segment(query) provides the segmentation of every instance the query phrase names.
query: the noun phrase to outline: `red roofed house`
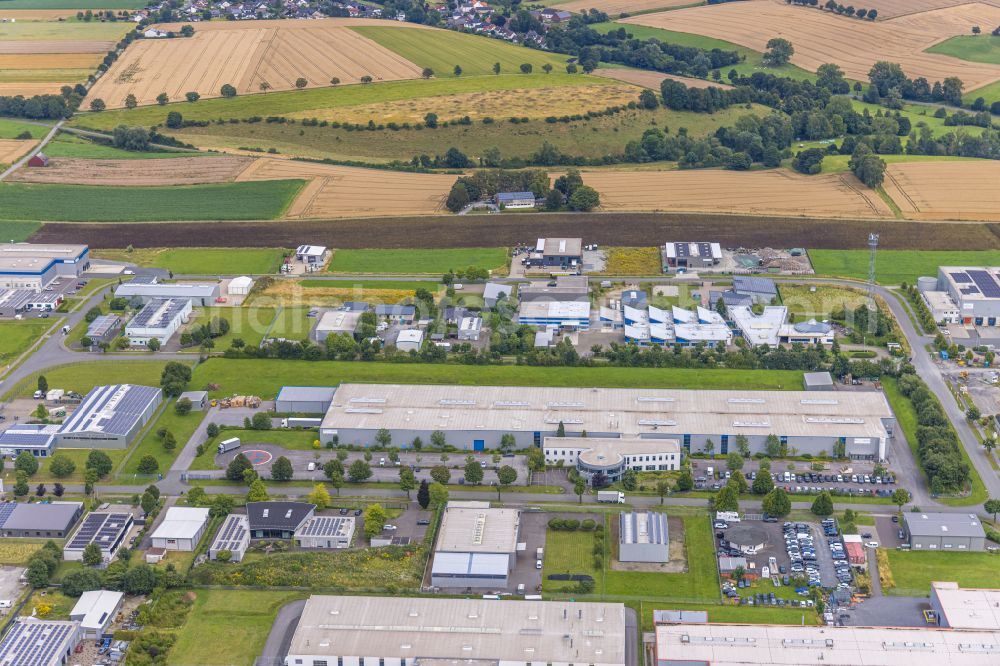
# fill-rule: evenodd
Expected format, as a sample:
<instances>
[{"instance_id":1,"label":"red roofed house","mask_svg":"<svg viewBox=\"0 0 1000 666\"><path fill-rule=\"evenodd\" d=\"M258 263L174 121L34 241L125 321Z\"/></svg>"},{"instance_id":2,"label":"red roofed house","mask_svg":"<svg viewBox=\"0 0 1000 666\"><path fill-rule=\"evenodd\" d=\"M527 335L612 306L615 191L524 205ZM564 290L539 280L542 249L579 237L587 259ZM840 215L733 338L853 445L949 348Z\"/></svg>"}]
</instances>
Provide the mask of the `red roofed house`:
<instances>
[{"instance_id":1,"label":"red roofed house","mask_svg":"<svg viewBox=\"0 0 1000 666\"><path fill-rule=\"evenodd\" d=\"M49 158L41 152L38 152L27 161L27 166L32 167L44 167L48 166L49 162Z\"/></svg>"}]
</instances>

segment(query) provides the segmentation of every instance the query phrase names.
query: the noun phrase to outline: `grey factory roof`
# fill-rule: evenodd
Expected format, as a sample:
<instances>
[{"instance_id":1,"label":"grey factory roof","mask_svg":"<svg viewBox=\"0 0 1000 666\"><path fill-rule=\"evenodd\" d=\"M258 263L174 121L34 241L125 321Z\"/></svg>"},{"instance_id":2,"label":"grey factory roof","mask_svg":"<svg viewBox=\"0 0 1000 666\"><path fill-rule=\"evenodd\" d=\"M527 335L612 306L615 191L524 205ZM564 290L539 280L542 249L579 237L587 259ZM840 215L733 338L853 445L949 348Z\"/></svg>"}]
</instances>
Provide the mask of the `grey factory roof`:
<instances>
[{"instance_id":1,"label":"grey factory roof","mask_svg":"<svg viewBox=\"0 0 1000 666\"><path fill-rule=\"evenodd\" d=\"M76 551L83 551L89 543L94 543L106 550L118 541L122 534L130 528L133 523L130 514L121 512L90 512L84 519L65 547L65 549Z\"/></svg>"},{"instance_id":2,"label":"grey factory roof","mask_svg":"<svg viewBox=\"0 0 1000 666\"><path fill-rule=\"evenodd\" d=\"M715 666L744 666L751 663L760 666L843 666L995 666L997 662L997 646L1000 642L1000 632L936 630L927 628L910 628L709 624L678 624L656 626L656 656L659 664L711 664Z\"/></svg>"},{"instance_id":3,"label":"grey factory roof","mask_svg":"<svg viewBox=\"0 0 1000 666\"><path fill-rule=\"evenodd\" d=\"M297 529L305 519L313 513L316 507L311 503L283 501L263 501L261 502L250 502L246 504L247 513L251 530L272 529L293 530Z\"/></svg>"},{"instance_id":4,"label":"grey factory roof","mask_svg":"<svg viewBox=\"0 0 1000 666\"><path fill-rule=\"evenodd\" d=\"M363 312L353 311L334 310L326 312L323 314L316 326L316 331L333 333L338 332L344 332L353 333L358 325Z\"/></svg>"},{"instance_id":5,"label":"grey factory roof","mask_svg":"<svg viewBox=\"0 0 1000 666\"><path fill-rule=\"evenodd\" d=\"M222 550L236 551L241 549L249 540L249 524L248 517L244 514L229 514L216 535L211 546L211 550L215 551Z\"/></svg>"},{"instance_id":6,"label":"grey factory roof","mask_svg":"<svg viewBox=\"0 0 1000 666\"><path fill-rule=\"evenodd\" d=\"M777 297L777 288L773 280L767 278L743 276L735 276L733 279L733 290L738 293L757 294L774 297Z\"/></svg>"},{"instance_id":7,"label":"grey factory roof","mask_svg":"<svg viewBox=\"0 0 1000 666\"><path fill-rule=\"evenodd\" d=\"M307 602L291 642L289 655L358 655L413 659L483 659L494 663L513 662L599 664L624 664L625 658L624 605L619 603L592 603L470 599L321 596L313 595Z\"/></svg>"},{"instance_id":8,"label":"grey factory roof","mask_svg":"<svg viewBox=\"0 0 1000 666\"><path fill-rule=\"evenodd\" d=\"M48 504L36 503L6 503L0 504L0 528L10 530L29 530L52 531L65 530L71 526L75 517L82 508L82 502L53 502Z\"/></svg>"},{"instance_id":9,"label":"grey factory roof","mask_svg":"<svg viewBox=\"0 0 1000 666\"><path fill-rule=\"evenodd\" d=\"M122 318L114 314L103 314L93 320L88 327L86 335L89 337L103 337L112 330L120 326Z\"/></svg>"},{"instance_id":10,"label":"grey factory roof","mask_svg":"<svg viewBox=\"0 0 1000 666\"><path fill-rule=\"evenodd\" d=\"M337 389L333 387L301 386L283 386L280 390L275 402L289 401L294 402L331 402Z\"/></svg>"},{"instance_id":11,"label":"grey factory roof","mask_svg":"<svg viewBox=\"0 0 1000 666\"><path fill-rule=\"evenodd\" d=\"M197 283L189 284L185 283L153 284L140 284L126 283L117 287L115 291L115 296L129 298L135 296L151 298L214 298L219 292L219 283Z\"/></svg>"},{"instance_id":12,"label":"grey factory roof","mask_svg":"<svg viewBox=\"0 0 1000 666\"><path fill-rule=\"evenodd\" d=\"M749 294L738 293L731 290L724 291L710 291L709 303L714 307L721 297L725 306L730 307L744 305L749 306L753 304L753 297Z\"/></svg>"},{"instance_id":13,"label":"grey factory roof","mask_svg":"<svg viewBox=\"0 0 1000 666\"><path fill-rule=\"evenodd\" d=\"M772 434L792 436L887 437L881 418L892 418L892 412L883 394L877 392L689 390L603 388L566 388L427 385L341 384L321 425L325 429L374 429L497 431L554 431L561 420L570 431L611 432L633 435L653 433L678 436L697 433Z\"/></svg>"},{"instance_id":14,"label":"grey factory roof","mask_svg":"<svg viewBox=\"0 0 1000 666\"><path fill-rule=\"evenodd\" d=\"M436 544L436 551L443 552L514 553L516 549L520 518L520 513L517 509L499 508L471 508L449 505L445 509Z\"/></svg>"},{"instance_id":15,"label":"grey factory roof","mask_svg":"<svg viewBox=\"0 0 1000 666\"><path fill-rule=\"evenodd\" d=\"M678 623L682 622L689 623L703 623L708 622L708 615L707 611L673 610L654 610L654 624L667 623Z\"/></svg>"},{"instance_id":16,"label":"grey factory roof","mask_svg":"<svg viewBox=\"0 0 1000 666\"><path fill-rule=\"evenodd\" d=\"M545 256L580 256L582 253L582 238L541 238L537 240L536 251L542 251Z\"/></svg>"},{"instance_id":17,"label":"grey factory roof","mask_svg":"<svg viewBox=\"0 0 1000 666\"><path fill-rule=\"evenodd\" d=\"M664 545L669 543L667 515L661 512L621 512L620 517L620 543L629 544L657 544Z\"/></svg>"},{"instance_id":18,"label":"grey factory roof","mask_svg":"<svg viewBox=\"0 0 1000 666\"><path fill-rule=\"evenodd\" d=\"M77 409L63 424L60 433L97 432L119 435L128 435L153 402L158 401L162 389L151 387L127 384L96 386L86 395Z\"/></svg>"},{"instance_id":19,"label":"grey factory roof","mask_svg":"<svg viewBox=\"0 0 1000 666\"><path fill-rule=\"evenodd\" d=\"M351 517L331 516L313 516L300 525L295 531L295 537L335 537L348 538L353 534L355 527L355 519Z\"/></svg>"},{"instance_id":20,"label":"grey factory roof","mask_svg":"<svg viewBox=\"0 0 1000 666\"><path fill-rule=\"evenodd\" d=\"M904 517L909 533L913 536L926 536L985 537L985 532L976 514L926 513L907 513Z\"/></svg>"},{"instance_id":21,"label":"grey factory roof","mask_svg":"<svg viewBox=\"0 0 1000 666\"><path fill-rule=\"evenodd\" d=\"M492 553L450 552L437 552L434 556L432 567L432 575L471 576L505 576L510 568L510 554Z\"/></svg>"},{"instance_id":22,"label":"grey factory roof","mask_svg":"<svg viewBox=\"0 0 1000 666\"><path fill-rule=\"evenodd\" d=\"M994 267L970 267L940 266L938 275L943 275L953 289L960 293L963 301L979 301L1000 298L1000 268Z\"/></svg>"},{"instance_id":23,"label":"grey factory roof","mask_svg":"<svg viewBox=\"0 0 1000 666\"><path fill-rule=\"evenodd\" d=\"M29 302L35 302L34 299L37 294L34 290L18 289L13 290L0 290L0 307L10 308L16 311L25 309Z\"/></svg>"},{"instance_id":24,"label":"grey factory roof","mask_svg":"<svg viewBox=\"0 0 1000 666\"><path fill-rule=\"evenodd\" d=\"M9 273L40 273L46 271L51 264L58 262L73 262L77 260L89 249L87 245L40 244L18 243L14 244L6 243L0 246L0 272Z\"/></svg>"},{"instance_id":25,"label":"grey factory roof","mask_svg":"<svg viewBox=\"0 0 1000 666\"><path fill-rule=\"evenodd\" d=\"M415 306L411 305L387 304L377 304L375 307L375 312L377 316L414 316L416 312Z\"/></svg>"},{"instance_id":26,"label":"grey factory roof","mask_svg":"<svg viewBox=\"0 0 1000 666\"><path fill-rule=\"evenodd\" d=\"M55 666L63 663L63 658L67 651L72 649L79 634L79 623L72 621L39 620L34 618L22 617L16 620L10 630L0 643L0 663L4 666Z\"/></svg>"},{"instance_id":27,"label":"grey factory roof","mask_svg":"<svg viewBox=\"0 0 1000 666\"><path fill-rule=\"evenodd\" d=\"M931 582L932 595L936 597L948 627L955 629L968 629L1000 631L1000 589L980 589L962 588L953 582Z\"/></svg>"},{"instance_id":28,"label":"grey factory roof","mask_svg":"<svg viewBox=\"0 0 1000 666\"><path fill-rule=\"evenodd\" d=\"M548 281L534 281L519 287L519 294L521 301L546 300L554 301L575 300L586 301L589 305L589 284L586 276L557 276L556 286L549 286Z\"/></svg>"},{"instance_id":29,"label":"grey factory roof","mask_svg":"<svg viewBox=\"0 0 1000 666\"><path fill-rule=\"evenodd\" d=\"M174 298L167 299L159 298L153 298L131 319L125 329L148 328L160 329L167 328L175 320L190 308L190 301L186 299Z\"/></svg>"}]
</instances>

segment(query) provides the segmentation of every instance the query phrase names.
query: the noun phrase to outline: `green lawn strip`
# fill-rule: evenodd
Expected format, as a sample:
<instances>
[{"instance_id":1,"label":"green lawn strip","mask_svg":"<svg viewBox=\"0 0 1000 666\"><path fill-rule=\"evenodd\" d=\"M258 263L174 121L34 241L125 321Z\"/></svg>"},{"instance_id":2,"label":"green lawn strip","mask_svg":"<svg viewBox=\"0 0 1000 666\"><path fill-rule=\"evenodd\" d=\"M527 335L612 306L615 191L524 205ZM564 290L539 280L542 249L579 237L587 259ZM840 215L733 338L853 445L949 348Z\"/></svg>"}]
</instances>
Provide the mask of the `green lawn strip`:
<instances>
[{"instance_id":1,"label":"green lawn strip","mask_svg":"<svg viewBox=\"0 0 1000 666\"><path fill-rule=\"evenodd\" d=\"M247 118L258 116L301 114L314 110L319 112L331 109L456 94L503 90L533 89L572 86L612 85L618 83L604 78L553 72L547 75L536 68L533 74L526 75L508 71L498 76L493 75L452 77L351 85L243 96L200 100L195 103L177 102L162 106L157 105L78 115L72 122L73 126L109 131L119 124L150 126L164 123L170 111L179 111L186 120L213 120L217 118ZM536 52L513 46L527 57ZM605 104L595 103L595 109L604 108ZM456 33L437 31L447 35Z\"/></svg>"},{"instance_id":2,"label":"green lawn strip","mask_svg":"<svg viewBox=\"0 0 1000 666\"><path fill-rule=\"evenodd\" d=\"M463 385L530 386L576 387L587 386L634 388L670 388L756 390L802 390L802 373L798 371L770 370L688 369L675 368L665 369L614 367L563 367L556 369L527 366L481 366L470 372L468 366L445 364L409 364L366 362L317 362L285 360L278 362L266 359L226 359L213 357L196 367L190 387L200 389L211 383L220 385L217 390L210 392L211 397L224 397L235 393L255 395L272 400L283 385L334 385L344 382L456 384Z\"/></svg>"},{"instance_id":3,"label":"green lawn strip","mask_svg":"<svg viewBox=\"0 0 1000 666\"><path fill-rule=\"evenodd\" d=\"M38 340L53 324L52 319L40 319L29 314L22 320L7 320L0 322L0 364L6 364L11 362Z\"/></svg>"},{"instance_id":4,"label":"green lawn strip","mask_svg":"<svg viewBox=\"0 0 1000 666\"><path fill-rule=\"evenodd\" d=\"M126 261L140 266L167 269L179 275L213 275L264 274L277 273L279 269L286 251L280 248L192 248L147 249L131 251L108 249L96 251L92 254L103 259L117 261Z\"/></svg>"},{"instance_id":5,"label":"green lawn strip","mask_svg":"<svg viewBox=\"0 0 1000 666\"><path fill-rule=\"evenodd\" d=\"M442 284L436 281L404 280L366 280L362 278L348 279L326 280L321 279L301 280L298 284L306 289L313 288L341 288L359 289L363 292L371 290L404 290L414 291L422 288L434 293L443 288Z\"/></svg>"},{"instance_id":6,"label":"green lawn strip","mask_svg":"<svg viewBox=\"0 0 1000 666\"><path fill-rule=\"evenodd\" d=\"M238 220L275 219L281 215L304 184L302 180L266 181L166 187L117 187L11 183L0 185L0 217L11 220L39 220L89 222L126 222L189 220Z\"/></svg>"},{"instance_id":7,"label":"green lawn strip","mask_svg":"<svg viewBox=\"0 0 1000 666\"><path fill-rule=\"evenodd\" d=\"M742 75L748 76L759 71L801 80L815 80L815 74L792 64L765 69L762 63L762 53L730 42L700 35L626 23L610 22L590 26L599 32L606 33L623 27L637 39L656 39L666 43L709 50L718 49L725 51L735 51L746 58L742 63L721 68L724 82L728 82L727 74L732 68Z\"/></svg>"},{"instance_id":8,"label":"green lawn strip","mask_svg":"<svg viewBox=\"0 0 1000 666\"><path fill-rule=\"evenodd\" d=\"M63 484L72 483L83 483L86 459L93 449L79 449L58 447L55 452L56 455L64 456L75 462L75 470L70 476L63 478L54 477L49 470L52 458L39 459L39 471L29 479L29 484L48 483L59 482ZM116 449L102 449L110 457L115 469L126 455L126 450ZM14 483L13 475L8 483Z\"/></svg>"},{"instance_id":9,"label":"green lawn strip","mask_svg":"<svg viewBox=\"0 0 1000 666\"><path fill-rule=\"evenodd\" d=\"M0 220L0 237L6 241L22 242L27 240L42 227L41 223L36 221L4 221Z\"/></svg>"},{"instance_id":10,"label":"green lawn strip","mask_svg":"<svg viewBox=\"0 0 1000 666\"><path fill-rule=\"evenodd\" d=\"M930 583L934 581L953 581L966 588L989 588L997 586L997 568L1000 561L995 554L984 552L954 552L906 551L887 549L890 567L895 587L887 591L890 595L911 596L927 596L930 591Z\"/></svg>"},{"instance_id":11,"label":"green lawn strip","mask_svg":"<svg viewBox=\"0 0 1000 666\"><path fill-rule=\"evenodd\" d=\"M138 466L141 459L147 455L152 455L159 463L159 473L165 474L206 415L203 411L193 411L183 416L178 415L174 408L174 403L172 399L165 407L158 418L152 426L147 428L146 432L131 454L122 471L125 474L139 474ZM166 450L156 432L159 428L167 428L176 438L176 447L172 450Z\"/></svg>"},{"instance_id":12,"label":"green lawn strip","mask_svg":"<svg viewBox=\"0 0 1000 666\"><path fill-rule=\"evenodd\" d=\"M128 159L133 160L184 157L192 157L193 153L177 151L130 151L124 150L69 134L60 134L57 138L46 145L44 153L50 157L80 158L97 159Z\"/></svg>"},{"instance_id":13,"label":"green lawn strip","mask_svg":"<svg viewBox=\"0 0 1000 666\"><path fill-rule=\"evenodd\" d=\"M1000 36L989 34L982 34L978 35L962 35L953 37L937 43L928 48L925 52L951 56L961 60L991 64L1000 64Z\"/></svg>"},{"instance_id":14,"label":"green lawn strip","mask_svg":"<svg viewBox=\"0 0 1000 666\"><path fill-rule=\"evenodd\" d=\"M898 285L904 281L913 284L919 276L936 276L940 265L964 266L987 266L1000 264L1000 251L994 250L970 251L935 251L879 250L876 260L876 278L879 283L887 285ZM840 277L866 280L868 275L869 250L810 250L809 255L817 276Z\"/></svg>"},{"instance_id":15,"label":"green lawn strip","mask_svg":"<svg viewBox=\"0 0 1000 666\"><path fill-rule=\"evenodd\" d=\"M30 133L34 139L40 139L49 131L48 127L33 124L12 119L0 118L0 139L13 139L25 132ZM6 0L3 6L6 7Z\"/></svg>"},{"instance_id":16,"label":"green lawn strip","mask_svg":"<svg viewBox=\"0 0 1000 666\"><path fill-rule=\"evenodd\" d=\"M335 250L327 270L332 273L367 274L423 274L440 275L451 270L460 270L471 267L493 270L505 267L508 259L508 252L505 247L488 248L426 249L388 249Z\"/></svg>"},{"instance_id":17,"label":"green lawn strip","mask_svg":"<svg viewBox=\"0 0 1000 666\"><path fill-rule=\"evenodd\" d=\"M230 329L226 334L213 339L216 350L226 350L231 344L232 340L240 338L248 345L253 346L259 345L264 335L274 318L276 310L272 308L262 307L199 307L194 309L190 324L185 330L189 329L196 325L209 324L215 316L229 321ZM200 351L198 345L190 348L192 352Z\"/></svg>"},{"instance_id":18,"label":"green lawn strip","mask_svg":"<svg viewBox=\"0 0 1000 666\"><path fill-rule=\"evenodd\" d=\"M50 387L79 392L84 395L95 386L100 385L122 383L131 383L158 387L163 368L167 360L140 360L124 362L113 360L74 363L49 368L39 373L35 373L17 383L4 394L4 400L18 398L30 397L37 387L37 379L40 373L45 376Z\"/></svg>"},{"instance_id":19,"label":"green lawn strip","mask_svg":"<svg viewBox=\"0 0 1000 666\"><path fill-rule=\"evenodd\" d=\"M963 102L970 104L974 102L976 98L983 97L986 101L987 105L991 105L994 101L1000 101L1000 80L999 80L979 88L968 92L963 95Z\"/></svg>"},{"instance_id":20,"label":"green lawn strip","mask_svg":"<svg viewBox=\"0 0 1000 666\"><path fill-rule=\"evenodd\" d=\"M317 319L306 316L314 308L302 306L294 306L281 309L276 316L272 327L267 333L268 338L282 338L300 340L308 336Z\"/></svg>"}]
</instances>

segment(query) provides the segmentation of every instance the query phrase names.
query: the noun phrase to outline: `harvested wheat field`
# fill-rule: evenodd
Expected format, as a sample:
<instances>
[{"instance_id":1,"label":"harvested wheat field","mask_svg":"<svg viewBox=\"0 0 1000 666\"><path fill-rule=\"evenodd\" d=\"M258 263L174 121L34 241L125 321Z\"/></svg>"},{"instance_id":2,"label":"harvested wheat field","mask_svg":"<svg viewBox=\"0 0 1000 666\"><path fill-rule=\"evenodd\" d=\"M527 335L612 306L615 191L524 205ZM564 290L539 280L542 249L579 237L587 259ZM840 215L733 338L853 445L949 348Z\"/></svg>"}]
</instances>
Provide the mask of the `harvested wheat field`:
<instances>
[{"instance_id":1,"label":"harvested wheat field","mask_svg":"<svg viewBox=\"0 0 1000 666\"><path fill-rule=\"evenodd\" d=\"M699 4L703 4L704 0L570 0L569 2L552 5L556 9L574 12L584 12L592 8L606 13L613 18L623 13L631 13L688 6Z\"/></svg>"},{"instance_id":2,"label":"harvested wheat field","mask_svg":"<svg viewBox=\"0 0 1000 666\"><path fill-rule=\"evenodd\" d=\"M884 186L885 191L895 202L906 217L915 219L994 220L1000 220L1000 209L997 197L997 185L1000 181L1000 162L985 160L940 162L913 162L888 165Z\"/></svg>"},{"instance_id":3,"label":"harvested wheat field","mask_svg":"<svg viewBox=\"0 0 1000 666\"><path fill-rule=\"evenodd\" d=\"M18 82L0 82L0 95L21 95L25 97L30 97L36 95L59 93L61 88L64 83L60 82Z\"/></svg>"},{"instance_id":4,"label":"harvested wheat field","mask_svg":"<svg viewBox=\"0 0 1000 666\"><path fill-rule=\"evenodd\" d=\"M708 80L662 73L649 70L617 69L610 69L600 68L593 71L593 75L625 82L659 91L661 82L666 79L678 81L690 88L703 88L716 87L725 88L732 87L727 84Z\"/></svg>"},{"instance_id":5,"label":"harvested wheat field","mask_svg":"<svg viewBox=\"0 0 1000 666\"><path fill-rule=\"evenodd\" d=\"M140 40L132 44L93 88L90 96L104 99L109 108L121 108L127 94L134 94L140 105L152 104L160 93L167 93L171 99L183 99L185 92L196 91L204 98L218 97L223 84L233 85L240 94L261 93L263 83L266 90L292 90L299 77L307 79L307 87L327 87L335 76L344 84L358 83L363 76L370 76L375 82L419 78L422 68L346 27L345 20L324 19L310 21L260 21L199 24L194 37L168 40Z\"/></svg>"},{"instance_id":6,"label":"harvested wheat field","mask_svg":"<svg viewBox=\"0 0 1000 666\"><path fill-rule=\"evenodd\" d=\"M306 179L310 180L285 213L288 218L360 217L421 214L431 214L442 211L444 202L457 177L450 175L423 174L327 165L288 160L262 158L257 160L235 179L239 181Z\"/></svg>"},{"instance_id":7,"label":"harvested wheat field","mask_svg":"<svg viewBox=\"0 0 1000 666\"><path fill-rule=\"evenodd\" d=\"M471 118L521 116L537 118L578 113L585 109L627 104L636 100L640 91L633 84L606 84L489 91L446 95L331 109L314 109L285 115L294 118L315 118L323 120L358 123L365 123L373 119L378 123L422 122L427 113L434 112L441 121L457 119L467 116Z\"/></svg>"},{"instance_id":8,"label":"harvested wheat field","mask_svg":"<svg viewBox=\"0 0 1000 666\"><path fill-rule=\"evenodd\" d=\"M38 142L33 140L0 139L0 164L11 164L24 155Z\"/></svg>"},{"instance_id":9,"label":"harvested wheat field","mask_svg":"<svg viewBox=\"0 0 1000 666\"><path fill-rule=\"evenodd\" d=\"M255 306L278 305L282 307L338 307L345 302L362 300L386 304L394 304L414 296L415 290L387 289L374 289L346 286L303 287L295 280L280 280L251 298L249 302ZM330 285L337 285L335 281Z\"/></svg>"},{"instance_id":10,"label":"harvested wheat field","mask_svg":"<svg viewBox=\"0 0 1000 666\"><path fill-rule=\"evenodd\" d=\"M0 70L37 70L60 69L84 69L95 70L103 57L95 53L37 53L35 54L0 54Z\"/></svg>"},{"instance_id":11,"label":"harvested wheat field","mask_svg":"<svg viewBox=\"0 0 1000 666\"><path fill-rule=\"evenodd\" d=\"M60 157L51 158L49 166L43 169L22 169L14 173L8 180L23 182L61 184L125 186L162 186L219 183L232 181L253 162L252 158L235 156L178 157L165 160L119 159L91 159Z\"/></svg>"},{"instance_id":12,"label":"harvested wheat field","mask_svg":"<svg viewBox=\"0 0 1000 666\"><path fill-rule=\"evenodd\" d=\"M841 217L892 217L892 212L875 192L863 186L852 174L837 174L804 176L785 170L742 172L719 170L679 170L655 172L596 171L583 173L584 183L597 189L601 196L601 208L606 211L670 211L736 213L758 215Z\"/></svg>"},{"instance_id":13,"label":"harvested wheat field","mask_svg":"<svg viewBox=\"0 0 1000 666\"><path fill-rule=\"evenodd\" d=\"M728 41L759 51L764 51L768 40L774 37L787 38L796 50L791 62L810 71L825 63L839 63L848 78L866 81L871 67L876 61L884 60L901 63L910 77L923 76L934 82L956 75L969 91L1000 79L1000 65L969 62L938 54L924 53L925 49L946 38L959 34L969 34L973 25L1000 25L1000 7L976 3L908 16L885 22L863 21L809 8L789 5L781 0L754 0L650 14L626 19L622 22L708 36Z\"/></svg>"},{"instance_id":14,"label":"harvested wheat field","mask_svg":"<svg viewBox=\"0 0 1000 666\"><path fill-rule=\"evenodd\" d=\"M865 8L874 9L878 11L879 20L885 20L900 16L919 13L949 7L968 4L971 0L866 0L863 4ZM1000 0L978 0L984 4L1000 6Z\"/></svg>"},{"instance_id":15,"label":"harvested wheat field","mask_svg":"<svg viewBox=\"0 0 1000 666\"><path fill-rule=\"evenodd\" d=\"M84 53L105 53L114 48L116 42L110 41L88 40L50 40L46 41L32 40L0 40L0 54L61 54Z\"/></svg>"}]
</instances>

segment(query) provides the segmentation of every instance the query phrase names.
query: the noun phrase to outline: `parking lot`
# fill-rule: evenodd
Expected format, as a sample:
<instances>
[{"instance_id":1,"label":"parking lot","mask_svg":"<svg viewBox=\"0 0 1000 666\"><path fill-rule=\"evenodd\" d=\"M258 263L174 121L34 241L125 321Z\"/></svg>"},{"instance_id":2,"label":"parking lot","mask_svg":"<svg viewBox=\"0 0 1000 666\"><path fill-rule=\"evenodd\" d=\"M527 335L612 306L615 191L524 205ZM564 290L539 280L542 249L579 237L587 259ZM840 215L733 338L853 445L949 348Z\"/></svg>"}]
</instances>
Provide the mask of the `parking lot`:
<instances>
[{"instance_id":1,"label":"parking lot","mask_svg":"<svg viewBox=\"0 0 1000 666\"><path fill-rule=\"evenodd\" d=\"M875 463L870 462L846 464L819 472L797 469L789 471L775 471L789 466L782 461L773 461L771 475L776 486L791 494L817 494L825 489L835 496L874 496L889 497L897 485L895 475L890 471L883 477L874 475ZM692 471L695 477L695 489L717 490L727 481L729 473L723 461L692 460ZM759 472L759 462L747 461L741 471L751 484ZM792 463L796 468L805 467L803 463ZM713 469L711 479L708 472L709 466Z\"/></svg>"}]
</instances>

